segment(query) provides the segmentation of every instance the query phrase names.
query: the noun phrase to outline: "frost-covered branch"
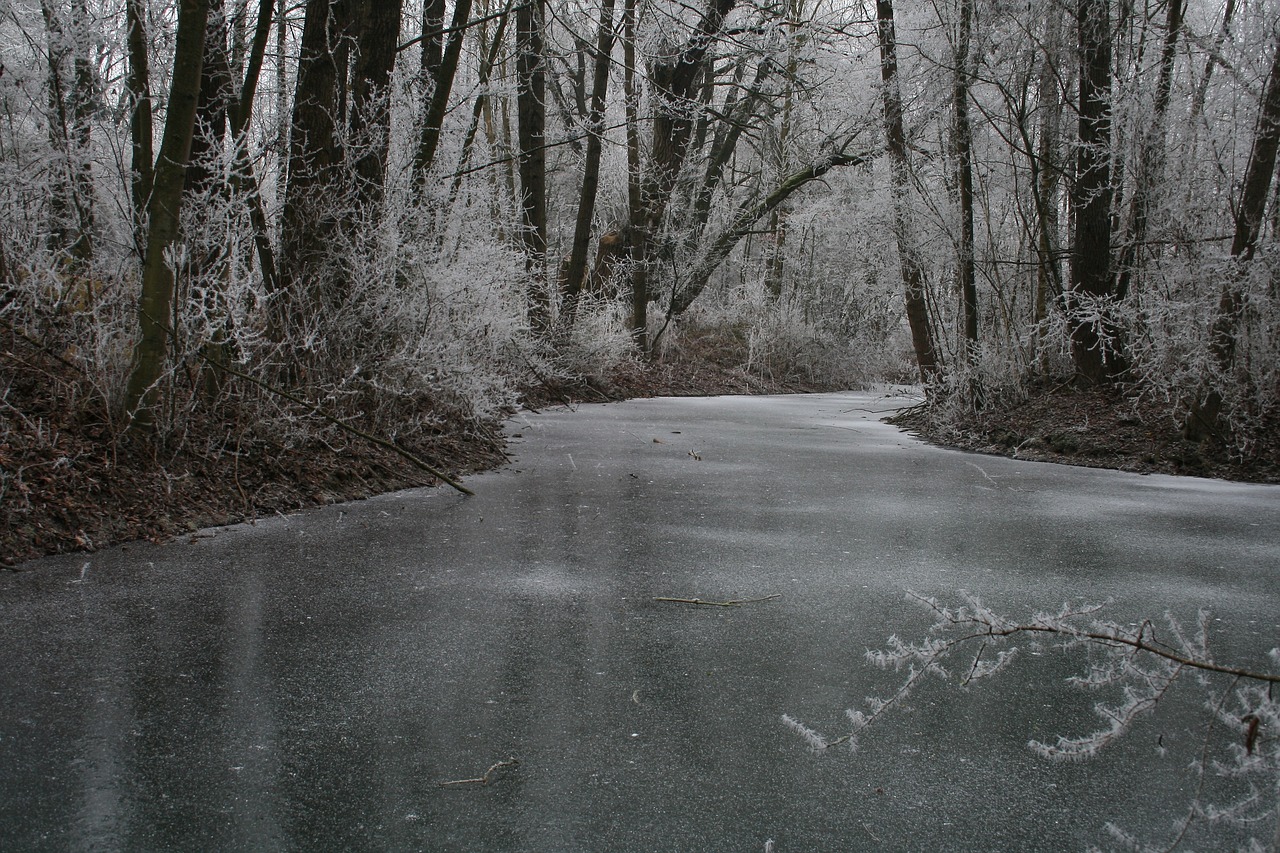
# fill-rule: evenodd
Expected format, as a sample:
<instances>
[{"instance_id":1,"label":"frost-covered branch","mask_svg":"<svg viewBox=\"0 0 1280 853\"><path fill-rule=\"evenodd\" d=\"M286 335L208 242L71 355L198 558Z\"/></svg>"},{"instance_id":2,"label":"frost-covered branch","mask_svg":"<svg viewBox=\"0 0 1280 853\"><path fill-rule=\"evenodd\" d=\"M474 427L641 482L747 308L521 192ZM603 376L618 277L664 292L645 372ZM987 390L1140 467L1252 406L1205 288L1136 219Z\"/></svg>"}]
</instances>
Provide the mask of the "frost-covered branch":
<instances>
[{"instance_id":1,"label":"frost-covered branch","mask_svg":"<svg viewBox=\"0 0 1280 853\"><path fill-rule=\"evenodd\" d=\"M1033 648L1048 637L1064 648L1094 650L1084 671L1067 679L1077 687L1118 691L1118 699L1093 706L1104 725L1081 736L1059 735L1053 742L1029 741L1028 746L1044 758L1069 761L1089 760L1129 731L1138 719L1156 711L1175 683L1189 673L1205 692L1206 725L1204 749L1192 765L1201 779L1185 818L1179 822L1174 847L1180 842L1192 821L1225 822L1253 827L1273 825L1280 842L1280 706L1274 686L1280 682L1280 649L1271 649L1272 668L1254 669L1215 662L1209 650L1207 613L1200 612L1193 630L1185 629L1172 614L1165 614L1162 640L1151 620L1128 626L1098 618L1102 605L1065 604L1055 612L1036 612L1027 619L1012 619L994 612L977 597L961 591L962 604L952 606L914 592L907 595L930 611L934 622L925 637L912 643L891 635L884 648L866 651L866 660L877 667L906 673L891 694L866 698L867 710L846 710L851 727L840 737L828 738L788 714L782 722L807 741L816 752L844 743L856 750L860 734L889 711L902 706L929 674L962 687L999 673L1017 659L1020 643ZM1236 787L1223 805L1205 802L1204 779L1209 774L1232 781ZM1115 839L1136 850L1148 848L1117 827L1108 826Z\"/></svg>"},{"instance_id":2,"label":"frost-covered branch","mask_svg":"<svg viewBox=\"0 0 1280 853\"><path fill-rule=\"evenodd\" d=\"M727 227L711 241L673 296L668 312L668 319L682 314L702 292L714 271L728 256L732 250L761 217L775 209L799 189L821 178L835 167L865 164L871 155L867 152L850 153L848 149L854 140L850 138L818 159L786 177L763 199L744 203Z\"/></svg>"}]
</instances>

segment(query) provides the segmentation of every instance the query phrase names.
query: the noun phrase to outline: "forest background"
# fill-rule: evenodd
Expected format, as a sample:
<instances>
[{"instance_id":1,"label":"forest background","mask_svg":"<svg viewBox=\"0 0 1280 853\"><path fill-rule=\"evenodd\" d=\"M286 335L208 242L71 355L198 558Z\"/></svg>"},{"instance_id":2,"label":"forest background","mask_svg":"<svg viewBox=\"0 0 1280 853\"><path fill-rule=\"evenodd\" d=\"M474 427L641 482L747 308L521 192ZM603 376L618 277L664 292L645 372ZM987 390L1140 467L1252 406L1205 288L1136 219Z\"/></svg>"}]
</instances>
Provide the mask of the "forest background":
<instances>
[{"instance_id":1,"label":"forest background","mask_svg":"<svg viewBox=\"0 0 1280 853\"><path fill-rule=\"evenodd\" d=\"M877 381L922 382L928 400L907 421L942 441L1035 457L1270 480L1280 472L1280 181L1280 7L1263 0L877 0L453 0L198 0L6 0L0 11L0 562L157 535L448 477L502 461L498 420L518 405L663 392L835 389Z\"/></svg>"}]
</instances>

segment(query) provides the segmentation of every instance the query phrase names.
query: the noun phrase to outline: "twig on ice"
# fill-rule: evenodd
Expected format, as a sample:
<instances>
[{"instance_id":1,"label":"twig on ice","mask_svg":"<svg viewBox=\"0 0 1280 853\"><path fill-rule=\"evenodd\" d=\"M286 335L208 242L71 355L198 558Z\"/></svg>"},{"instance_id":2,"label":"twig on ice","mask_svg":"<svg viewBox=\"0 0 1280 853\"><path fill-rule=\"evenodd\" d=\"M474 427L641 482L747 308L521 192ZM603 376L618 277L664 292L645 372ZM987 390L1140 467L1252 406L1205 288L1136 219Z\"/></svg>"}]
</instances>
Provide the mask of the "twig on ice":
<instances>
[{"instance_id":1,"label":"twig on ice","mask_svg":"<svg viewBox=\"0 0 1280 853\"><path fill-rule=\"evenodd\" d=\"M440 787L476 784L483 786L489 785L493 780L493 774L500 769L508 767L514 768L519 766L519 762L516 758L512 757L507 760L496 762L487 769L483 775L479 777L445 781L437 783Z\"/></svg>"},{"instance_id":2,"label":"twig on ice","mask_svg":"<svg viewBox=\"0 0 1280 853\"><path fill-rule=\"evenodd\" d=\"M677 603L723 607L735 607L743 604L759 602L780 598L782 594L773 594L758 598L721 601L706 601L699 598L657 597L652 600L662 602Z\"/></svg>"}]
</instances>

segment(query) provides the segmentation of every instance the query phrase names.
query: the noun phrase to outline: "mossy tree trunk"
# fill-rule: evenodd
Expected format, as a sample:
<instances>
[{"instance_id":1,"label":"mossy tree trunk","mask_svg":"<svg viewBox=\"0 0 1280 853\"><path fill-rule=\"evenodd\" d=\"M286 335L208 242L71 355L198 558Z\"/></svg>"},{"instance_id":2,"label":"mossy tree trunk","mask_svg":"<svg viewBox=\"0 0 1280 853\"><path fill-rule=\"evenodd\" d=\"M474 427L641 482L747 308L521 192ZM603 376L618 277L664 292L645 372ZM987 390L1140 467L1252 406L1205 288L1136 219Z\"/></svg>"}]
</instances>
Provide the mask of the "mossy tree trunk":
<instances>
[{"instance_id":1,"label":"mossy tree trunk","mask_svg":"<svg viewBox=\"0 0 1280 853\"><path fill-rule=\"evenodd\" d=\"M174 272L165 256L177 238L186 172L189 160L201 81L205 35L209 11L209 0L180 0L172 78L163 138L148 210L148 232L139 303L139 338L134 348L133 365L127 386L126 405L131 417L129 430L152 431L155 425L155 413L161 399L160 386L165 371L173 308Z\"/></svg>"}]
</instances>

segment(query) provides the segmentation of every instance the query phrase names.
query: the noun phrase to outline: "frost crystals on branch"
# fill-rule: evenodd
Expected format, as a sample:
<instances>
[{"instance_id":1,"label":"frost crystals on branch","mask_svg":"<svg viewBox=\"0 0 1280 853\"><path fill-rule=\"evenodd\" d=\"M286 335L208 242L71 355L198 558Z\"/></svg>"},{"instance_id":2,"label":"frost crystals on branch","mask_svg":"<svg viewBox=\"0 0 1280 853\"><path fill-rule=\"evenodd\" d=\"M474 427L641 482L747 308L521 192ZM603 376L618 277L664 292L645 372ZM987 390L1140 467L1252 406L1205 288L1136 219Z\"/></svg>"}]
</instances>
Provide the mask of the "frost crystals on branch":
<instances>
[{"instance_id":1,"label":"frost crystals on branch","mask_svg":"<svg viewBox=\"0 0 1280 853\"><path fill-rule=\"evenodd\" d=\"M859 737L869 725L905 702L929 675L965 688L972 682L995 675L1014 661L1020 648L1049 640L1065 650L1082 649L1089 653L1087 667L1068 681L1082 689L1119 691L1118 701L1098 701L1093 710L1105 722L1095 731L1077 736L1060 735L1051 743L1033 740L1027 745L1044 758L1068 761L1089 760L1126 733L1141 716L1155 711L1176 681L1189 673L1204 692L1204 706L1208 715L1203 748L1192 766L1201 781L1185 817L1177 822L1173 847L1179 844L1193 821L1226 822L1246 826L1266 840L1256 849L1280 849L1280 703L1275 696L1280 679L1280 649L1271 650L1272 669L1256 671L1215 662L1208 648L1208 614L1200 611L1193 631L1186 630L1172 614L1165 614L1165 627L1158 631L1150 620L1127 626L1097 618L1101 605L1064 604L1057 612L1037 612L1025 621L1012 620L989 609L979 598L961 591L962 603L954 607L910 591L907 596L930 611L935 621L925 638L911 643L891 635L885 648L866 652L867 661L878 667L906 673L898 688L886 697L867 697L867 710L846 710L851 727L840 737L828 738L787 714L781 720L817 751L846 743L856 750ZM1211 774L1234 784L1225 804L1206 803L1206 777ZM1115 839L1134 849L1147 848L1115 826L1108 827Z\"/></svg>"}]
</instances>

